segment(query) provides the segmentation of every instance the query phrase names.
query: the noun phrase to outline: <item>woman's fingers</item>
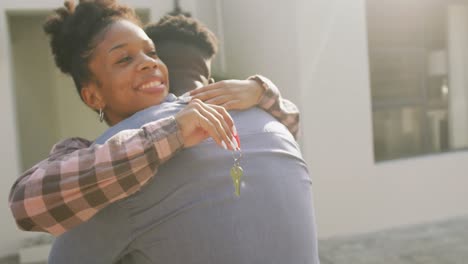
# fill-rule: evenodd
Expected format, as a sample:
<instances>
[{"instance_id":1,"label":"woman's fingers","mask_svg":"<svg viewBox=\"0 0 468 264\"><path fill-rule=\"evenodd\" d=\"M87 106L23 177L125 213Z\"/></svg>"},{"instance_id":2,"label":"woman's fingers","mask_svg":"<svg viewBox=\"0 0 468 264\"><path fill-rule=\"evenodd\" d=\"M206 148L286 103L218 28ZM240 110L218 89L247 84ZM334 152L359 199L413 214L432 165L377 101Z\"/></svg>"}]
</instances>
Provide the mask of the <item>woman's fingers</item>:
<instances>
[{"instance_id":1,"label":"woman's fingers","mask_svg":"<svg viewBox=\"0 0 468 264\"><path fill-rule=\"evenodd\" d=\"M220 95L215 97L214 97L205 101L203 101L207 104L217 105L221 106L222 105L230 100L232 96L228 95Z\"/></svg>"},{"instance_id":2,"label":"woman's fingers","mask_svg":"<svg viewBox=\"0 0 468 264\"><path fill-rule=\"evenodd\" d=\"M208 104L212 104L224 106L229 110L244 110L256 106L264 92L265 88L256 81L254 80L225 80L193 90L190 94L193 99L199 99Z\"/></svg>"},{"instance_id":3,"label":"woman's fingers","mask_svg":"<svg viewBox=\"0 0 468 264\"><path fill-rule=\"evenodd\" d=\"M206 101L223 95L228 93L228 90L226 89L213 89L211 90L210 90L193 95L191 95L193 99L198 99L204 102L206 102Z\"/></svg>"},{"instance_id":4,"label":"woman's fingers","mask_svg":"<svg viewBox=\"0 0 468 264\"><path fill-rule=\"evenodd\" d=\"M234 99L232 100L227 101L220 105L221 106L226 110L237 110L242 109L241 100Z\"/></svg>"},{"instance_id":5,"label":"woman's fingers","mask_svg":"<svg viewBox=\"0 0 468 264\"><path fill-rule=\"evenodd\" d=\"M215 111L216 111L216 113L220 115L219 117L223 122L223 126L226 132L227 131L229 132L227 133L231 140L234 135L234 129L235 131L234 125L235 127L234 122L232 118L225 108L221 106L213 105L209 105L209 107Z\"/></svg>"},{"instance_id":6,"label":"woman's fingers","mask_svg":"<svg viewBox=\"0 0 468 264\"><path fill-rule=\"evenodd\" d=\"M226 86L226 81L222 81L214 83L213 83L200 88L195 89L191 91L190 90L190 95L193 96L198 95L200 94L211 90L215 90Z\"/></svg>"},{"instance_id":7,"label":"woman's fingers","mask_svg":"<svg viewBox=\"0 0 468 264\"><path fill-rule=\"evenodd\" d=\"M210 129L208 132L215 140L219 144L224 147L222 141L224 141L227 146L234 146L232 141L233 135L232 130L231 132L232 124L228 125L229 121L225 120L226 116L216 110L212 107L206 104L195 102L196 108L203 118L201 121L206 122L207 127L205 128Z\"/></svg>"},{"instance_id":8,"label":"woman's fingers","mask_svg":"<svg viewBox=\"0 0 468 264\"><path fill-rule=\"evenodd\" d=\"M202 130L203 129L210 137L212 137L215 142L219 145L224 148L227 148L222 144L222 140L218 131L218 130L215 125L210 119L205 116L205 113L197 111L194 111L200 115L197 116L198 120L198 124Z\"/></svg>"},{"instance_id":9,"label":"woman's fingers","mask_svg":"<svg viewBox=\"0 0 468 264\"><path fill-rule=\"evenodd\" d=\"M228 113L224 108L219 106L206 104L197 99L195 99L185 108L175 116L183 136L186 147L189 147L198 144L208 136L213 138L215 142L224 148L235 149L236 144L234 143L233 139L234 122Z\"/></svg>"}]
</instances>

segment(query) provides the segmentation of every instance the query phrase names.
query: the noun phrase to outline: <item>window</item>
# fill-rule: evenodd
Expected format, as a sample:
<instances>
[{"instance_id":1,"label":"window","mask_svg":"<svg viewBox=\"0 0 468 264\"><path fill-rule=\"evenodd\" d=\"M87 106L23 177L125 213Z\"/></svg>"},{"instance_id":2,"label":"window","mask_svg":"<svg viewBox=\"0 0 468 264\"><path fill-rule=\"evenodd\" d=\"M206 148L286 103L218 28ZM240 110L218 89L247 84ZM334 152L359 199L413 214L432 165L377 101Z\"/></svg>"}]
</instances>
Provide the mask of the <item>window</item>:
<instances>
[{"instance_id":1,"label":"window","mask_svg":"<svg viewBox=\"0 0 468 264\"><path fill-rule=\"evenodd\" d=\"M434 0L367 0L367 18L373 121L375 161L380 161L441 152L468 147L468 1Z\"/></svg>"}]
</instances>

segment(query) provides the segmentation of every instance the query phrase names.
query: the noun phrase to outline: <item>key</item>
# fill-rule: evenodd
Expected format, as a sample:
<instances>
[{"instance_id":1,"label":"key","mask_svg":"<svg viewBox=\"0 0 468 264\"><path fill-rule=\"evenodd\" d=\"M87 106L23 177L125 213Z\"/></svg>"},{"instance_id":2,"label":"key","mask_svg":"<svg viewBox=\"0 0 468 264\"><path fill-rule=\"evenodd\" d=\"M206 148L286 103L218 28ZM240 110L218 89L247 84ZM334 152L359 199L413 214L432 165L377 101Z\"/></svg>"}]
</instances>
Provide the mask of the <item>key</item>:
<instances>
[{"instance_id":1,"label":"key","mask_svg":"<svg viewBox=\"0 0 468 264\"><path fill-rule=\"evenodd\" d=\"M236 164L231 168L230 172L235 188L235 193L239 198L240 194L240 187L241 179L243 175L243 169L237 164Z\"/></svg>"}]
</instances>

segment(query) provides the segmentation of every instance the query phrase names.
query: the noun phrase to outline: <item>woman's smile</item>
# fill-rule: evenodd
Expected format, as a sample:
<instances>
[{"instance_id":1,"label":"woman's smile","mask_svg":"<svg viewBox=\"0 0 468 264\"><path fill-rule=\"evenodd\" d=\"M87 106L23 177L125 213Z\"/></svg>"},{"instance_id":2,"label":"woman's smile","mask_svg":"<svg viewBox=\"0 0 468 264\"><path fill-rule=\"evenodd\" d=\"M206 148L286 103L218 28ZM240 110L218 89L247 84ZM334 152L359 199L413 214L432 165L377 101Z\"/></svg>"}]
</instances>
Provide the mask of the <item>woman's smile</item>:
<instances>
[{"instance_id":1,"label":"woman's smile","mask_svg":"<svg viewBox=\"0 0 468 264\"><path fill-rule=\"evenodd\" d=\"M143 83L138 85L136 89L141 92L152 94L159 93L164 93L167 89L168 88L165 81L162 78L158 77L153 77L146 79Z\"/></svg>"}]
</instances>

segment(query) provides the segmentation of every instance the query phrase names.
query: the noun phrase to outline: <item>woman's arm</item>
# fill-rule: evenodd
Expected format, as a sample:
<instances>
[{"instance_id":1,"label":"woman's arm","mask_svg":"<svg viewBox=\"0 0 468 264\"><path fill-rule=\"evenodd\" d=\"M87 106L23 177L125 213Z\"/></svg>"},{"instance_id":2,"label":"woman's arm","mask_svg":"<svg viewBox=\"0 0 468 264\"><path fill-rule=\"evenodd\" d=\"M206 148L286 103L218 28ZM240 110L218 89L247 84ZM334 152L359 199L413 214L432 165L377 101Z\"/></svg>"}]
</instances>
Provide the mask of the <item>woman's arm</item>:
<instances>
[{"instance_id":1,"label":"woman's arm","mask_svg":"<svg viewBox=\"0 0 468 264\"><path fill-rule=\"evenodd\" d=\"M233 123L232 119L223 107L210 106L198 100L194 100L174 116L151 122L138 129L125 130L120 132L101 145L93 145L88 141L80 139L69 139L55 146L48 158L24 173L14 184L10 192L9 201L11 210L18 226L23 230L48 232L54 235L58 235L88 220L100 210L111 203L124 198L140 190L157 172L158 166L173 156L180 148L194 146L211 136L218 145L231 149L235 147L231 143Z\"/></svg>"},{"instance_id":2,"label":"woman's arm","mask_svg":"<svg viewBox=\"0 0 468 264\"><path fill-rule=\"evenodd\" d=\"M110 139L103 145L91 145L89 141L78 139L65 140L54 147L48 159L44 160L23 174L14 184L11 190L9 198L10 208L19 228L28 231L44 231L57 236L70 229L88 220L100 210L111 203L135 193L157 173L158 166L170 158L183 147L183 140L174 117L170 117L146 124L140 129L122 131Z\"/></svg>"},{"instance_id":3,"label":"woman's arm","mask_svg":"<svg viewBox=\"0 0 468 264\"><path fill-rule=\"evenodd\" d=\"M267 78L260 75L255 75L245 80L226 80L211 84L194 90L189 93L195 99L199 99L209 104L221 105L228 110L242 110L257 106L274 116L278 121L284 124L297 140L299 132L299 118L300 112L294 103L281 97L279 89Z\"/></svg>"}]
</instances>

